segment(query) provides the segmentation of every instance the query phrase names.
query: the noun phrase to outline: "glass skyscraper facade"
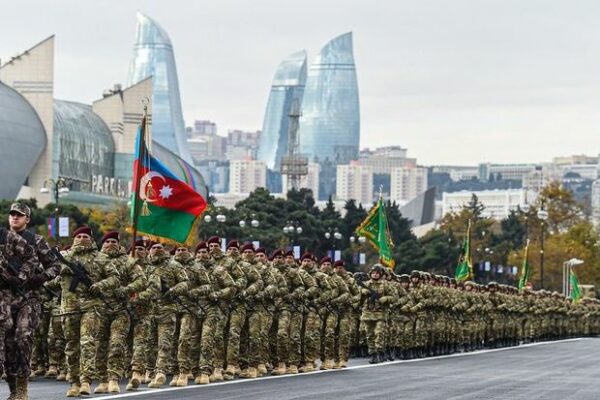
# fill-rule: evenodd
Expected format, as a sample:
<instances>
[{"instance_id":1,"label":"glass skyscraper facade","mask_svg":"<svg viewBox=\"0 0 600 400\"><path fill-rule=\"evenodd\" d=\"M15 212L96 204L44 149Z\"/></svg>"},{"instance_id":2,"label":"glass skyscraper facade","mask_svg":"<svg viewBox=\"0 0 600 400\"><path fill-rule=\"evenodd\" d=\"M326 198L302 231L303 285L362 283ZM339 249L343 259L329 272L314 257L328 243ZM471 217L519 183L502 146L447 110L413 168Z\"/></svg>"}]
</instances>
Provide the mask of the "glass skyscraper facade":
<instances>
[{"instance_id":1,"label":"glass skyscraper facade","mask_svg":"<svg viewBox=\"0 0 600 400\"><path fill-rule=\"evenodd\" d=\"M153 76L152 121L151 131L153 139L188 162L192 162L186 142L186 136L182 111L178 79L173 47L168 35L155 21L143 14L138 12L137 16L136 37L134 48L134 55L129 67L126 86L128 87L149 77Z\"/></svg>"},{"instance_id":2,"label":"glass skyscraper facade","mask_svg":"<svg viewBox=\"0 0 600 400\"><path fill-rule=\"evenodd\" d=\"M266 164L268 169L278 173L280 168L281 157L287 153L288 147L289 116L295 103L300 110L307 74L307 55L305 51L299 51L289 56L280 63L274 76L266 109L257 157Z\"/></svg>"},{"instance_id":3,"label":"glass skyscraper facade","mask_svg":"<svg viewBox=\"0 0 600 400\"><path fill-rule=\"evenodd\" d=\"M360 129L359 100L357 79L353 51L352 33L350 32L335 38L325 45L314 61L309 67L302 105L302 114L299 131L300 153L307 155L310 161L315 161L322 165L346 164L358 158ZM331 188L325 188L326 192L332 193Z\"/></svg>"}]
</instances>

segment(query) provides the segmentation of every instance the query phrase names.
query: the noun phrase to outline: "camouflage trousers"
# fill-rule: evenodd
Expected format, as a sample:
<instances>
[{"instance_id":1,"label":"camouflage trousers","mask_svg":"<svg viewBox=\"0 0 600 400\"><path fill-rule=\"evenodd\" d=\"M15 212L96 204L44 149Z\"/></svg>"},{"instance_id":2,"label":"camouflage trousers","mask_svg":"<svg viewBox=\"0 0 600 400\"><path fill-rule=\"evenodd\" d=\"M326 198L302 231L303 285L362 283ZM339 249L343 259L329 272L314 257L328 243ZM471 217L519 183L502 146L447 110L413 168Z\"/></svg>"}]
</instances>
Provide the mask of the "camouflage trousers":
<instances>
[{"instance_id":1,"label":"camouflage trousers","mask_svg":"<svg viewBox=\"0 0 600 400\"><path fill-rule=\"evenodd\" d=\"M66 369L65 358L65 342L62 324L62 316L52 316L48 334L48 344L49 366L57 368L63 371ZM53 308L53 314L60 314L60 308Z\"/></svg>"},{"instance_id":2,"label":"camouflage trousers","mask_svg":"<svg viewBox=\"0 0 600 400\"><path fill-rule=\"evenodd\" d=\"M336 362L341 361L348 361L350 354L350 346L352 337L353 323L354 322L352 312L345 310L347 311L341 311L338 316L336 330L335 334L337 338L334 354L334 359Z\"/></svg>"},{"instance_id":3,"label":"camouflage trousers","mask_svg":"<svg viewBox=\"0 0 600 400\"><path fill-rule=\"evenodd\" d=\"M259 343L258 344L257 358L258 364L266 364L271 362L271 345L270 334L274 321L274 310L272 309L262 308L260 311L260 324L258 336Z\"/></svg>"},{"instance_id":4,"label":"camouflage trousers","mask_svg":"<svg viewBox=\"0 0 600 400\"><path fill-rule=\"evenodd\" d=\"M279 311L277 319L277 360L286 364L298 366L301 361L301 340L302 314L296 311L292 311L288 309L283 309Z\"/></svg>"},{"instance_id":5,"label":"camouflage trousers","mask_svg":"<svg viewBox=\"0 0 600 400\"><path fill-rule=\"evenodd\" d=\"M321 312L321 327L320 336L321 340L320 357L322 361L327 360L331 360L335 359L336 355L335 348L336 328L338 320L338 315L335 313L329 311Z\"/></svg>"},{"instance_id":6,"label":"camouflage trousers","mask_svg":"<svg viewBox=\"0 0 600 400\"><path fill-rule=\"evenodd\" d=\"M314 363L319 356L320 344L320 329L322 321L320 315L316 312L310 309L305 312L303 318L304 337L303 350L304 362Z\"/></svg>"},{"instance_id":7,"label":"camouflage trousers","mask_svg":"<svg viewBox=\"0 0 600 400\"><path fill-rule=\"evenodd\" d=\"M207 310L206 314L203 320L202 319L200 328L201 332L198 367L199 373L212 374L215 366L215 338L217 335L217 329L219 321L223 318L222 314L219 308L215 306L210 306Z\"/></svg>"},{"instance_id":8,"label":"camouflage trousers","mask_svg":"<svg viewBox=\"0 0 600 400\"><path fill-rule=\"evenodd\" d=\"M229 325L227 347L227 357L226 355L227 365L239 366L240 358L240 341L242 329L246 320L246 308L244 304L236 304L234 308L231 310L229 318Z\"/></svg>"},{"instance_id":9,"label":"camouflage trousers","mask_svg":"<svg viewBox=\"0 0 600 400\"><path fill-rule=\"evenodd\" d=\"M70 383L91 382L95 375L96 359L96 338L98 337L102 316L106 314L105 310L101 310L95 308L79 314L74 310L75 314L68 314L63 317L63 330L65 337L65 350L67 369L70 376Z\"/></svg>"},{"instance_id":10,"label":"camouflage trousers","mask_svg":"<svg viewBox=\"0 0 600 400\"><path fill-rule=\"evenodd\" d=\"M30 363L32 352L35 331L39 322L41 311L41 304L35 299L31 299L23 303L12 305L11 310L12 326L6 333L5 342L6 350L5 371L8 377L16 377L18 376L29 377L30 373Z\"/></svg>"},{"instance_id":11,"label":"camouflage trousers","mask_svg":"<svg viewBox=\"0 0 600 400\"><path fill-rule=\"evenodd\" d=\"M394 322L397 326L396 331L395 346L401 350L407 350L413 347L413 320L409 317L405 315L399 315L395 322Z\"/></svg>"},{"instance_id":12,"label":"camouflage trousers","mask_svg":"<svg viewBox=\"0 0 600 400\"><path fill-rule=\"evenodd\" d=\"M143 350L145 354L145 368L146 372L151 372L149 373L154 374L156 366L157 355L158 341L157 320L154 314L150 314L145 318L146 326L146 335L145 346Z\"/></svg>"},{"instance_id":13,"label":"camouflage trousers","mask_svg":"<svg viewBox=\"0 0 600 400\"><path fill-rule=\"evenodd\" d=\"M174 361L173 358L173 350L177 339L176 335L177 323L177 314L170 312L160 313L159 311L155 317L156 323L158 349L155 368L156 373L161 373L176 372L174 371L169 371L172 367Z\"/></svg>"},{"instance_id":14,"label":"camouflage trousers","mask_svg":"<svg viewBox=\"0 0 600 400\"><path fill-rule=\"evenodd\" d=\"M361 320L361 324L365 325L366 336L369 354L373 354L384 350L385 342L385 319L372 320Z\"/></svg>"},{"instance_id":15,"label":"camouflage trousers","mask_svg":"<svg viewBox=\"0 0 600 400\"><path fill-rule=\"evenodd\" d=\"M425 347L427 344L428 335L426 325L426 318L425 313L420 313L415 316L414 322L414 326L413 333L414 341L412 347L416 348L421 347Z\"/></svg>"},{"instance_id":16,"label":"camouflage trousers","mask_svg":"<svg viewBox=\"0 0 600 400\"><path fill-rule=\"evenodd\" d=\"M215 329L214 342L215 351L214 356L214 368L224 368L226 363L226 346L227 342L226 339L228 334L227 329L229 317L229 310L224 306L218 307L217 320Z\"/></svg>"},{"instance_id":17,"label":"camouflage trousers","mask_svg":"<svg viewBox=\"0 0 600 400\"><path fill-rule=\"evenodd\" d=\"M125 358L127 354L127 338L129 331L131 322L127 312L123 311L118 313L104 314L99 320L98 334L96 344L96 365L97 379L101 382L108 382L109 378L118 380L124 377L126 372L128 363Z\"/></svg>"},{"instance_id":18,"label":"camouflage trousers","mask_svg":"<svg viewBox=\"0 0 600 400\"><path fill-rule=\"evenodd\" d=\"M178 341L178 349L177 356L179 373L184 374L188 374L193 371L197 373L198 367L200 340L202 321L195 316L185 312L181 318L180 329Z\"/></svg>"},{"instance_id":19,"label":"camouflage trousers","mask_svg":"<svg viewBox=\"0 0 600 400\"><path fill-rule=\"evenodd\" d=\"M48 336L51 320L51 309L44 305L40 316L40 320L34 335L33 347L31 359L31 363L32 369L39 368L46 369L49 365L48 340Z\"/></svg>"},{"instance_id":20,"label":"camouflage trousers","mask_svg":"<svg viewBox=\"0 0 600 400\"><path fill-rule=\"evenodd\" d=\"M2 290L0 293L0 374L5 372L4 368L6 359L6 337L8 333L12 330L14 324L11 313L11 309L10 304L12 300L12 293L8 290Z\"/></svg>"},{"instance_id":21,"label":"camouflage trousers","mask_svg":"<svg viewBox=\"0 0 600 400\"><path fill-rule=\"evenodd\" d=\"M251 367L256 368L261 361L260 353L261 345L261 327L264 313L266 313L259 305L255 309L246 311L246 317L240 335L240 352L239 363L242 368Z\"/></svg>"},{"instance_id":22,"label":"camouflage trousers","mask_svg":"<svg viewBox=\"0 0 600 400\"><path fill-rule=\"evenodd\" d=\"M146 369L146 353L148 346L148 338L149 328L151 324L151 316L147 315L142 315L138 312L139 320L134 322L131 349L131 360L130 364L132 372L144 373Z\"/></svg>"}]
</instances>

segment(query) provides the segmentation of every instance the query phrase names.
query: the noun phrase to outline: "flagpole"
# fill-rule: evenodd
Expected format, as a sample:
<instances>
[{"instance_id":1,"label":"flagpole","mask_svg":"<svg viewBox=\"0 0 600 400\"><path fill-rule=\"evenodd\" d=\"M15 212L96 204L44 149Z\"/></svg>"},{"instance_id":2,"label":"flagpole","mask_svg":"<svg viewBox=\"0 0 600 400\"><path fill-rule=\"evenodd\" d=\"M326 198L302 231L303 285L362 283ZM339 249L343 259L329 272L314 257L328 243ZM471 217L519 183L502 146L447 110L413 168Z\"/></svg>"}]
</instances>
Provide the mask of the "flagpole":
<instances>
[{"instance_id":1,"label":"flagpole","mask_svg":"<svg viewBox=\"0 0 600 400\"><path fill-rule=\"evenodd\" d=\"M137 235L137 231L139 215L139 197L140 185L143 162L146 156L145 151L146 149L145 140L147 129L147 114L149 101L146 97L142 102L144 104L141 133L137 151L138 157L138 163L135 178L136 180L133 185L134 193L132 228L132 246L131 255L135 256L135 243Z\"/></svg>"}]
</instances>

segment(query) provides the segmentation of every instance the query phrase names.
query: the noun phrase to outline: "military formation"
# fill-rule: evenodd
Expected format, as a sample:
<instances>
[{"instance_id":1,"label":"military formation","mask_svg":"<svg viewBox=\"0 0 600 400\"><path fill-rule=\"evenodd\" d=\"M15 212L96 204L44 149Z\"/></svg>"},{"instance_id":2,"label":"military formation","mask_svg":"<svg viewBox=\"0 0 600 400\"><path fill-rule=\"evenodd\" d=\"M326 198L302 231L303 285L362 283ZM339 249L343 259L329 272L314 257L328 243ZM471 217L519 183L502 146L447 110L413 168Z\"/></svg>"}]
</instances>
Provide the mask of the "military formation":
<instances>
[{"instance_id":1,"label":"military formation","mask_svg":"<svg viewBox=\"0 0 600 400\"><path fill-rule=\"evenodd\" d=\"M142 384L151 388L208 384L218 381L346 368L350 356L370 356L370 363L435 356L537 341L598 334L600 330L600 302L589 299L574 303L555 292L523 290L491 282L485 286L419 271L399 276L377 263L367 272L349 273L343 261L333 261L328 257L318 258L307 252L298 260L291 251L278 249L271 252L232 240L223 247L221 238L214 236L190 248L180 245L171 246L139 238L126 250L118 232L108 232L97 243L89 227L81 227L74 231L72 244L60 252L51 250L41 237L23 238L11 224L11 230L0 231L4 267L0 282L0 316L2 320L0 356L13 399L27 399L28 378L42 376L68 382L67 398L96 393L120 393L119 381L127 379L126 391L136 391ZM17 203L11 209L11 219L29 221L29 209ZM10 261L14 258L21 260L15 275Z\"/></svg>"}]
</instances>

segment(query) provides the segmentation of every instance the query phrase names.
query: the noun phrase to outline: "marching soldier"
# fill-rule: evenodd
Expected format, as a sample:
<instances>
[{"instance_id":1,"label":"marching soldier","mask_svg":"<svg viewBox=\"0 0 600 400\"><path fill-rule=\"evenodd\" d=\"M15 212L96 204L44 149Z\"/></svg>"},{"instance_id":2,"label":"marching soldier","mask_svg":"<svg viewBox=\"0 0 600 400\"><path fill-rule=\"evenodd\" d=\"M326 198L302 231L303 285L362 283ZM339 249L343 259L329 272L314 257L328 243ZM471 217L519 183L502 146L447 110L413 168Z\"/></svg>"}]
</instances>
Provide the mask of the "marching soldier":
<instances>
[{"instance_id":1,"label":"marching soldier","mask_svg":"<svg viewBox=\"0 0 600 400\"><path fill-rule=\"evenodd\" d=\"M67 392L67 397L74 397L91 394L91 383L95 373L96 363L96 340L98 336L101 316L105 315L107 311L106 299L103 295L115 289L119 284L117 272L107 255L98 252L96 244L92 239L92 230L86 226L82 226L73 232L73 245L64 257L70 264L61 266L61 293L63 320L63 329L66 341L65 350L69 378L71 386ZM91 286L87 287L85 283L86 278L90 280ZM72 268L72 264L82 267L81 270Z\"/></svg>"},{"instance_id":2,"label":"marching soldier","mask_svg":"<svg viewBox=\"0 0 600 400\"><path fill-rule=\"evenodd\" d=\"M149 289L152 291L156 302L155 315L157 326L158 354L157 353L155 377L148 385L149 388L159 388L166 383L166 375L174 345L176 326L176 317L178 310L176 299L183 295L187 289L187 277L184 271L172 260L162 244L154 243L150 249L149 262L153 266L148 281Z\"/></svg>"}]
</instances>

